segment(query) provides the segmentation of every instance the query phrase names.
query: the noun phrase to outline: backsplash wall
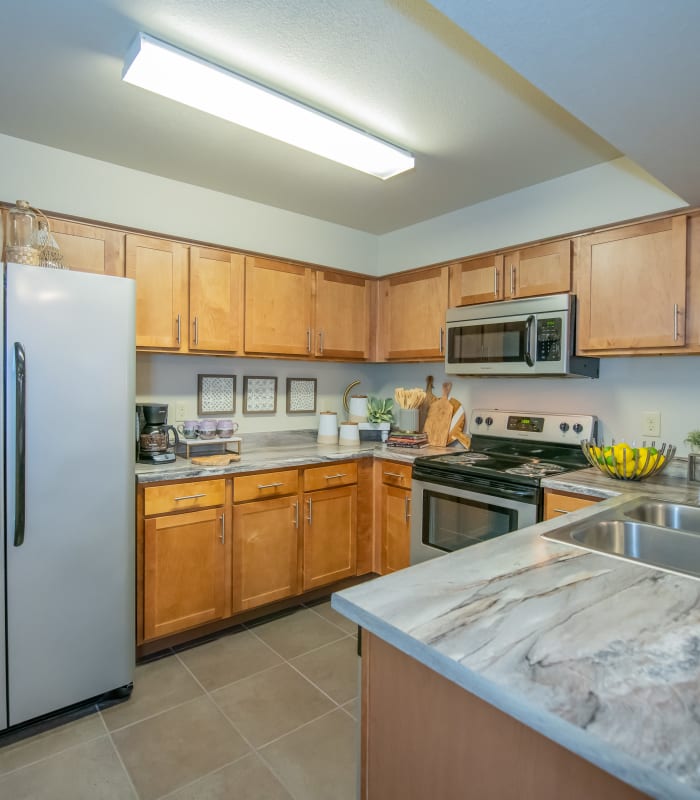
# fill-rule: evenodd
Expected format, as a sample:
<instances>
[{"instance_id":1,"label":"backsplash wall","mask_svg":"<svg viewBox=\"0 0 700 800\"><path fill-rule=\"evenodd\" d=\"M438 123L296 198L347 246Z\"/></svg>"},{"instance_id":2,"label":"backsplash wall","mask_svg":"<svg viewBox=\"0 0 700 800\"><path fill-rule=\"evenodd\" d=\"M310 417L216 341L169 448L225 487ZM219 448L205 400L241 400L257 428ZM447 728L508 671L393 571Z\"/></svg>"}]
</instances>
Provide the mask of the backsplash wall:
<instances>
[{"instance_id":1,"label":"backsplash wall","mask_svg":"<svg viewBox=\"0 0 700 800\"><path fill-rule=\"evenodd\" d=\"M641 415L647 411L661 411L661 434L657 440L677 445L679 455L686 455L689 447L683 443L689 430L700 427L700 358L692 356L678 357L606 358L600 360L600 376L598 380L583 379L450 378L453 384L452 394L469 410L480 407L533 411L592 413L599 417L602 436L609 441L613 436L619 441L641 441ZM411 365L381 366L382 382L377 385L378 393L390 395L395 386L424 386L427 374L434 374L437 395L441 392L441 384L447 378L440 364Z\"/></svg>"}]
</instances>

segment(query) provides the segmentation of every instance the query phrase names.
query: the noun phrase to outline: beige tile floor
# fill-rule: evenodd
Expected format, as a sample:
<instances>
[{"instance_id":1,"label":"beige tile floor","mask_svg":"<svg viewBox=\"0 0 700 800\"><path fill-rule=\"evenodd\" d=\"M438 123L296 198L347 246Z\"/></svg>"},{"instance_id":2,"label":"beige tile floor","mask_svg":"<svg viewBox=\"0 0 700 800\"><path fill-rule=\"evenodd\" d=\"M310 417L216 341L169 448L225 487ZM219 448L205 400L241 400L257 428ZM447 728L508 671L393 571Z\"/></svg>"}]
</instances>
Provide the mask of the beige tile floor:
<instances>
[{"instance_id":1,"label":"beige tile floor","mask_svg":"<svg viewBox=\"0 0 700 800\"><path fill-rule=\"evenodd\" d=\"M209 641L175 651L136 667L134 693L129 701L72 720L37 735L7 743L0 742L0 799L5 800L157 800L351 800L355 799L358 667L356 627L323 603L301 607L281 617L244 626Z\"/></svg>"}]
</instances>

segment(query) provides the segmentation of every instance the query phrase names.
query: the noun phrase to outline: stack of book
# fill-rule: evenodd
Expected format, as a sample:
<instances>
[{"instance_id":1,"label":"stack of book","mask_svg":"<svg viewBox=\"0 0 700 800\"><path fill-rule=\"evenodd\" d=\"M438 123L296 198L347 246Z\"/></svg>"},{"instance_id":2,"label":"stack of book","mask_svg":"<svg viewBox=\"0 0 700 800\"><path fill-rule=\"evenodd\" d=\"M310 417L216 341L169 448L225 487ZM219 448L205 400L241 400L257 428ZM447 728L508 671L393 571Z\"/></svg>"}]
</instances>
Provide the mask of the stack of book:
<instances>
[{"instance_id":1,"label":"stack of book","mask_svg":"<svg viewBox=\"0 0 700 800\"><path fill-rule=\"evenodd\" d=\"M429 443L427 434L423 432L417 433L409 433L398 431L390 433L387 442L387 446L392 447L414 448L412 449L427 447Z\"/></svg>"}]
</instances>

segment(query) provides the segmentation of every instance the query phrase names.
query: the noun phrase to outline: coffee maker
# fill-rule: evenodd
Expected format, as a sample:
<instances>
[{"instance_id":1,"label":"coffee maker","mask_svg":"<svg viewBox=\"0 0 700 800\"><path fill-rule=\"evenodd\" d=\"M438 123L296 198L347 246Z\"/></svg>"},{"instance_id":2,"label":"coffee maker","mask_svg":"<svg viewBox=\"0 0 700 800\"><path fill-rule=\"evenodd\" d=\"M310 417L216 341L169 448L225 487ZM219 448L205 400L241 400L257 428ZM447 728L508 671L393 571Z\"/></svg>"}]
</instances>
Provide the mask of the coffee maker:
<instances>
[{"instance_id":1,"label":"coffee maker","mask_svg":"<svg viewBox=\"0 0 700 800\"><path fill-rule=\"evenodd\" d=\"M137 433L136 448L137 461L141 463L154 464L173 463L176 458L174 448L179 444L179 439L176 429L167 423L168 406L164 404L144 404L136 406L136 429ZM170 435L171 431L173 435L172 441Z\"/></svg>"}]
</instances>

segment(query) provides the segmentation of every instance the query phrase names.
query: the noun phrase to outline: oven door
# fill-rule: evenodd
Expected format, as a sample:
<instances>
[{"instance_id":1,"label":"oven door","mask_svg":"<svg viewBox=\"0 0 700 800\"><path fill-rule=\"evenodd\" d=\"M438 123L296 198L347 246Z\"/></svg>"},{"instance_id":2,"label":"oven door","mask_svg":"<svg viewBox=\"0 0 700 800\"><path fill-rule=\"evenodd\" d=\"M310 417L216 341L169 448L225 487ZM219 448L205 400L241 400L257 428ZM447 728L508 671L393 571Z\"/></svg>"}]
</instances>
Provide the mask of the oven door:
<instances>
[{"instance_id":1,"label":"oven door","mask_svg":"<svg viewBox=\"0 0 700 800\"><path fill-rule=\"evenodd\" d=\"M537 523L537 502L539 491L536 487L518 486L504 487L497 492L475 490L413 479L412 484L412 512L410 538L410 562L413 564L482 542Z\"/></svg>"}]
</instances>

